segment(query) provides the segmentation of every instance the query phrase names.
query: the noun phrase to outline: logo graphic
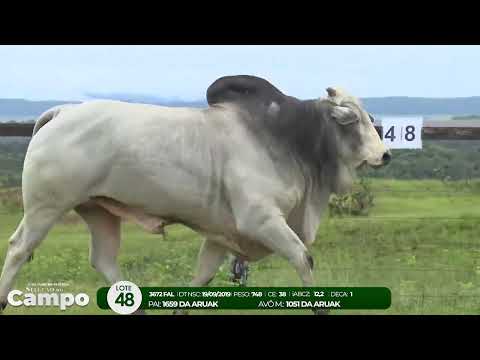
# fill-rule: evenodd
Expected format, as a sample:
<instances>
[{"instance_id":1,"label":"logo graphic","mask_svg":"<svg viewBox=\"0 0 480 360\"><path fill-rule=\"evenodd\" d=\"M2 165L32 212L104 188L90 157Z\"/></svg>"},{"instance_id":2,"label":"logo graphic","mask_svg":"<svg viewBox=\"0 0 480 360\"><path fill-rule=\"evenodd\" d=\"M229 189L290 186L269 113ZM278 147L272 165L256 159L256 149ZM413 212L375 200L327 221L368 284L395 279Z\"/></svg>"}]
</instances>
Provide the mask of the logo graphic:
<instances>
[{"instance_id":1,"label":"logo graphic","mask_svg":"<svg viewBox=\"0 0 480 360\"><path fill-rule=\"evenodd\" d=\"M84 293L80 293L76 294L65 292L64 289L69 284L58 283L41 283L39 284L29 284L27 287L25 292L20 290L13 290L9 292L7 300L10 305L14 307L24 306L29 307L58 307L63 311L72 306L75 305L83 307L89 304L90 299L88 295Z\"/></svg>"},{"instance_id":2,"label":"logo graphic","mask_svg":"<svg viewBox=\"0 0 480 360\"><path fill-rule=\"evenodd\" d=\"M142 300L142 295L141 291L139 287L133 283L128 281L119 281L111 286L107 294L107 300L108 304L113 311L119 314L125 315L134 313L141 306Z\"/></svg>"}]
</instances>

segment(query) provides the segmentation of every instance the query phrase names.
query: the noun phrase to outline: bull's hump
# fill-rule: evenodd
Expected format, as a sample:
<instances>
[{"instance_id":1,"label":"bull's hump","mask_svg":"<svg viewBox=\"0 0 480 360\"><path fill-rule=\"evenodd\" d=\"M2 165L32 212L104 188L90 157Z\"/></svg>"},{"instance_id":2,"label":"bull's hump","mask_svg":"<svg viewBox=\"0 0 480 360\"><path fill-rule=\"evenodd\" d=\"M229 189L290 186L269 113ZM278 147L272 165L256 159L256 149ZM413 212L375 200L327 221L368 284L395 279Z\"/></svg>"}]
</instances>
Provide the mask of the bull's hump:
<instances>
[{"instance_id":1,"label":"bull's hump","mask_svg":"<svg viewBox=\"0 0 480 360\"><path fill-rule=\"evenodd\" d=\"M265 79L248 75L237 75L235 76L229 76L221 77L211 84L207 90L207 101L209 105L213 105L226 102L241 103L252 101L259 101L265 104L273 102L281 102L286 97L282 92Z\"/></svg>"}]
</instances>

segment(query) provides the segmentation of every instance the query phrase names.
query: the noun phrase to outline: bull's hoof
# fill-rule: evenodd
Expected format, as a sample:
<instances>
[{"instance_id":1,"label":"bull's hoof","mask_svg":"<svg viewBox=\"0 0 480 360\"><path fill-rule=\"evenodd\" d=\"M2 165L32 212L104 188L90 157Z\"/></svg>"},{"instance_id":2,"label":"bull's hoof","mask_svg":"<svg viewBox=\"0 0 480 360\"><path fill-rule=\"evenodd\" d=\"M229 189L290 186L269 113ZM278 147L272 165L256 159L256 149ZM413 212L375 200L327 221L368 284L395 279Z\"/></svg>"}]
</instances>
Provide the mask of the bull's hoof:
<instances>
[{"instance_id":1,"label":"bull's hoof","mask_svg":"<svg viewBox=\"0 0 480 360\"><path fill-rule=\"evenodd\" d=\"M0 302L0 315L6 307L7 306L7 302Z\"/></svg>"},{"instance_id":2,"label":"bull's hoof","mask_svg":"<svg viewBox=\"0 0 480 360\"><path fill-rule=\"evenodd\" d=\"M175 310L173 311L173 315L188 315L188 311L186 310L180 309Z\"/></svg>"},{"instance_id":3,"label":"bull's hoof","mask_svg":"<svg viewBox=\"0 0 480 360\"><path fill-rule=\"evenodd\" d=\"M34 253L32 253L28 258L28 260L26 261L31 262L34 258Z\"/></svg>"},{"instance_id":4,"label":"bull's hoof","mask_svg":"<svg viewBox=\"0 0 480 360\"><path fill-rule=\"evenodd\" d=\"M314 316L315 315L329 315L330 311L331 310L325 309L313 309Z\"/></svg>"}]
</instances>

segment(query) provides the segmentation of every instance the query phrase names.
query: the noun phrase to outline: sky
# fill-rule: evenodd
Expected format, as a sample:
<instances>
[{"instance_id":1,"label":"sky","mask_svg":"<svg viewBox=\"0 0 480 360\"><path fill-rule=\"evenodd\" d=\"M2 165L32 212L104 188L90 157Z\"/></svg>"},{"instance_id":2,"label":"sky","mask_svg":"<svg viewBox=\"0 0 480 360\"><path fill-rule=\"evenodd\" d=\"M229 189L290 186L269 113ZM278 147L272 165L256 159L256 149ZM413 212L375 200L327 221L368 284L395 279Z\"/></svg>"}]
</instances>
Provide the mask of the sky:
<instances>
[{"instance_id":1,"label":"sky","mask_svg":"<svg viewBox=\"0 0 480 360\"><path fill-rule=\"evenodd\" d=\"M217 78L226 75L246 74L264 77L285 93L302 99L315 98L325 95L325 89L330 86L341 86L359 97L407 96L416 97L451 97L480 96L480 46L399 46L342 46L207 46L203 45L189 46L106 46L102 45L90 46L12 46L0 45L0 98L20 98L32 100L87 100L89 93L105 94L123 93L189 100L204 100L207 87Z\"/></svg>"}]
</instances>

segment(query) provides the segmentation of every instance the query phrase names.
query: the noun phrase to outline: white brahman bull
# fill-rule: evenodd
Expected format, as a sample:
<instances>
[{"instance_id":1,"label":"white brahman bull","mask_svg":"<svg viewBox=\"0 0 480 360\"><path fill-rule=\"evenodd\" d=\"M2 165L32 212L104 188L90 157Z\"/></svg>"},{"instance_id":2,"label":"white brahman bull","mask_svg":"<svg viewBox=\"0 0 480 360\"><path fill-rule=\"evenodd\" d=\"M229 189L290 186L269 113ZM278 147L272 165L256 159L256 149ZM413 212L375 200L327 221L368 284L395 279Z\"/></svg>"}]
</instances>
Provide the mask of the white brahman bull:
<instances>
[{"instance_id":1,"label":"white brahman bull","mask_svg":"<svg viewBox=\"0 0 480 360\"><path fill-rule=\"evenodd\" d=\"M382 142L369 117L357 99L338 89L327 88L328 97L303 101L283 94L264 79L247 76L219 78L209 89L208 98L210 106L204 109L167 107L111 101L93 101L77 105L57 107L44 113L38 120L25 158L22 182L24 216L10 240L0 280L0 308L5 307L10 289L19 270L61 216L73 208L86 221L91 234L91 264L111 283L124 279L116 261L120 245L120 226L122 218L130 219L154 233L161 233L164 226L174 223L184 224L205 236L192 286L207 285L229 253L250 261L256 261L273 252L287 259L296 269L305 287L313 285L312 271L313 260L306 249L313 241L330 194L348 189L354 169L365 163L375 167L383 165L390 159L390 154Z\"/></svg>"}]
</instances>

